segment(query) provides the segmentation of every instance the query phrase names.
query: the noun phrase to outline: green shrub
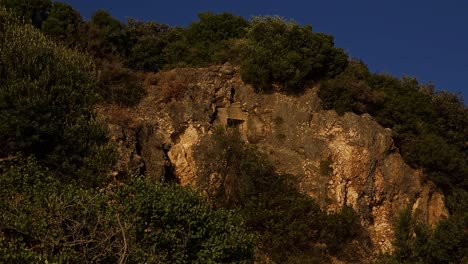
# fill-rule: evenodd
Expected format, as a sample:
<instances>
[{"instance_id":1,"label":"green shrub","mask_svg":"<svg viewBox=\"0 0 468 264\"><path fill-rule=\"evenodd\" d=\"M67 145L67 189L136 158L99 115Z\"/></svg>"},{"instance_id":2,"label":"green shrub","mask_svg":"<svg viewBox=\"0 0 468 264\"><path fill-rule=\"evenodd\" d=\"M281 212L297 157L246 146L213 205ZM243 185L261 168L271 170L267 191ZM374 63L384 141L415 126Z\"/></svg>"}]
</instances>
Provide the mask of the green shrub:
<instances>
[{"instance_id":1,"label":"green shrub","mask_svg":"<svg viewBox=\"0 0 468 264\"><path fill-rule=\"evenodd\" d=\"M466 160L456 147L447 143L444 138L438 135L430 133L428 133L418 136L420 137L403 135L403 142L400 143L402 155L407 163L413 166L422 166L425 172L429 174L432 180L440 187L447 191L452 189L455 187L467 187L466 176L468 173Z\"/></svg>"},{"instance_id":2,"label":"green shrub","mask_svg":"<svg viewBox=\"0 0 468 264\"><path fill-rule=\"evenodd\" d=\"M16 17L20 17L24 21L32 23L36 28L41 28L42 23L46 20L50 11L53 3L49 0L0 0L0 7L6 8L7 10L11 10Z\"/></svg>"},{"instance_id":3,"label":"green shrub","mask_svg":"<svg viewBox=\"0 0 468 264\"><path fill-rule=\"evenodd\" d=\"M322 81L318 94L321 100L321 106L325 109L334 109L338 114L342 115L346 112L354 112L359 114L366 113L374 113L380 106L383 102L383 97L381 93L373 90L368 84L368 79L371 77L366 65L359 61L355 60L351 60L347 68L340 74L333 79Z\"/></svg>"},{"instance_id":4,"label":"green shrub","mask_svg":"<svg viewBox=\"0 0 468 264\"><path fill-rule=\"evenodd\" d=\"M330 166L333 164L333 160L330 157L326 160L324 160L320 161L319 169L322 176L332 176L333 170L334 169Z\"/></svg>"},{"instance_id":5,"label":"green shrub","mask_svg":"<svg viewBox=\"0 0 468 264\"><path fill-rule=\"evenodd\" d=\"M314 201L310 197L303 195L293 189L287 190L284 186L276 192L261 193L251 198L241 211L246 220L247 226L253 231L259 234L258 242L257 246L260 252L266 255L272 260L277 263L284 263L290 258L303 255L309 252L314 252L326 260L326 251L315 246L318 243L320 234L324 226L324 219L325 215Z\"/></svg>"},{"instance_id":6,"label":"green shrub","mask_svg":"<svg viewBox=\"0 0 468 264\"><path fill-rule=\"evenodd\" d=\"M130 52L129 65L132 69L147 71L157 72L161 70L165 65L167 63L163 55L163 51L167 45L168 45L166 41L154 36L146 36L139 39L135 46L133 46Z\"/></svg>"},{"instance_id":7,"label":"green shrub","mask_svg":"<svg viewBox=\"0 0 468 264\"><path fill-rule=\"evenodd\" d=\"M467 235L467 217L462 214L455 214L446 219L442 219L433 229L416 221L412 215L410 209L406 209L397 217L394 224L395 230L395 239L394 243L395 249L394 255L390 256L382 256L380 263L426 263L430 264L443 263L464 263L468 258L468 251L466 246L468 242Z\"/></svg>"},{"instance_id":8,"label":"green shrub","mask_svg":"<svg viewBox=\"0 0 468 264\"><path fill-rule=\"evenodd\" d=\"M91 20L87 24L87 50L96 58L103 58L110 59L118 57L125 57L128 52L128 39L125 33L125 25L113 17L107 12L103 10L97 10L92 16Z\"/></svg>"},{"instance_id":9,"label":"green shrub","mask_svg":"<svg viewBox=\"0 0 468 264\"><path fill-rule=\"evenodd\" d=\"M446 194L457 188L466 189L468 185L466 177L468 170L466 162L468 131L465 126L468 122L468 110L459 97L445 92L439 92L435 93L431 87L420 85L416 79L405 77L399 79L383 74L370 74L366 66L358 61L351 61L346 70L334 79L322 82L318 94L321 100L321 104L324 109L333 109L339 113L352 112L359 114L366 113L373 115L378 123L393 130L393 138L401 153L406 163L415 168L422 168L439 187L443 189Z\"/></svg>"},{"instance_id":10,"label":"green shrub","mask_svg":"<svg viewBox=\"0 0 468 264\"><path fill-rule=\"evenodd\" d=\"M296 90L301 90L306 80L318 80L327 77L332 77L340 73L346 67L347 61L347 55L340 49L334 47L333 38L327 35L319 33L313 33L311 26L306 26L302 27L293 22L286 21L278 17L255 17L247 34L241 62L241 74L244 81L253 85L257 91L267 91L272 89L272 85L276 83L285 85L287 89Z\"/></svg>"},{"instance_id":11,"label":"green shrub","mask_svg":"<svg viewBox=\"0 0 468 264\"><path fill-rule=\"evenodd\" d=\"M215 63L223 63L236 56L237 49L234 40L243 38L249 25L247 21L241 17L227 13L215 14L208 12L199 14L199 21L193 23L187 28L180 31L181 37L179 40L169 44L164 53L168 61L173 65L205 66Z\"/></svg>"},{"instance_id":12,"label":"green shrub","mask_svg":"<svg viewBox=\"0 0 468 264\"><path fill-rule=\"evenodd\" d=\"M49 40L40 32L29 25L24 25L0 9L0 26L3 30L0 39L0 125L0 154L7 156L13 156L19 153L25 156L33 155L43 165L59 173L64 181L76 180L82 184L93 185L98 182L97 178L107 171L113 160L112 152L108 142L106 131L95 120L92 107L96 99L96 84L94 64L87 56L60 46Z\"/></svg>"},{"instance_id":13,"label":"green shrub","mask_svg":"<svg viewBox=\"0 0 468 264\"><path fill-rule=\"evenodd\" d=\"M138 258L138 262L153 262L156 255L158 262L167 263L237 263L251 259L253 255L253 236L246 233L241 219L232 212L221 209L214 211L204 204L201 196L186 188L175 186L154 185L141 182L135 185L133 206L127 208L130 214L136 213L135 236L142 258Z\"/></svg>"},{"instance_id":14,"label":"green shrub","mask_svg":"<svg viewBox=\"0 0 468 264\"><path fill-rule=\"evenodd\" d=\"M4 261L8 262L20 258L30 257L43 263L47 261L57 263L83 262L116 261L118 258L114 252L119 252L122 241L121 233L116 221L117 214L109 205L110 197L103 193L99 193L93 189L87 190L80 189L77 185L61 184L54 173L42 167L30 158L25 160L19 159L12 164L2 168L4 172L0 180L1 185L5 187L4 191L0 194L1 198L0 206L2 213L0 217L0 229L3 233L3 242L9 246L6 255L0 255L0 262Z\"/></svg>"},{"instance_id":15,"label":"green shrub","mask_svg":"<svg viewBox=\"0 0 468 264\"><path fill-rule=\"evenodd\" d=\"M459 142L454 142L450 130L441 130L439 124L446 121L438 121L441 119L445 119L437 109L431 95L422 91L417 79L405 78L400 80L387 76L376 75L371 78L370 85L375 89L382 91L385 95L385 101L380 110L373 114L381 125L392 128L394 132L394 139L405 161L412 166L421 168L448 194L453 188L467 188L466 176L468 172L463 150L460 146L465 143ZM457 118L455 123L463 124L463 118ZM463 141L463 137L458 138Z\"/></svg>"},{"instance_id":16,"label":"green shrub","mask_svg":"<svg viewBox=\"0 0 468 264\"><path fill-rule=\"evenodd\" d=\"M195 147L195 155L198 166L198 175L196 179L196 184L199 189L207 193L209 198L216 207L222 207L231 209L243 207L248 200L260 190L267 188L276 182L272 181L272 175L274 174L273 167L267 162L266 157L244 142L241 137L238 131L233 129L227 130L217 127L212 137L205 137L200 144ZM214 155L218 157L216 161L211 160Z\"/></svg>"},{"instance_id":17,"label":"green shrub","mask_svg":"<svg viewBox=\"0 0 468 264\"><path fill-rule=\"evenodd\" d=\"M168 63L168 61L164 53L164 51L169 44L180 39L179 31L166 25L153 22L143 22L132 19L128 19L126 31L129 41L128 67L136 70L140 70L148 72L157 72L163 69Z\"/></svg>"},{"instance_id":18,"label":"green shrub","mask_svg":"<svg viewBox=\"0 0 468 264\"><path fill-rule=\"evenodd\" d=\"M42 25L41 29L43 33L51 37L55 40L61 41L61 42L73 47L83 46L83 39L85 36L85 25L81 16L78 11L74 10L70 5L63 3L57 2L53 2L52 8L48 17Z\"/></svg>"},{"instance_id":19,"label":"green shrub","mask_svg":"<svg viewBox=\"0 0 468 264\"><path fill-rule=\"evenodd\" d=\"M445 91L440 92L436 92L432 94L432 102L437 112L438 118L437 126L440 134L443 134L448 143L455 145L467 155L468 155L468 145L464 143L468 141L468 109L463 101L462 96Z\"/></svg>"},{"instance_id":20,"label":"green shrub","mask_svg":"<svg viewBox=\"0 0 468 264\"><path fill-rule=\"evenodd\" d=\"M213 211L203 200L201 196L186 188L151 183L139 178L132 179L126 184L113 184L100 189L83 189L76 185L60 183L52 172L42 167L32 159L18 159L6 166L2 166L3 173L0 179L0 185L4 188L0 196L0 263L116 263L237 263L251 259L253 254L253 236L248 234L239 216L230 211L220 210Z\"/></svg>"},{"instance_id":21,"label":"green shrub","mask_svg":"<svg viewBox=\"0 0 468 264\"><path fill-rule=\"evenodd\" d=\"M320 241L326 243L329 251L334 254L338 253L341 250L350 242L364 232L359 222L360 220L358 214L352 209L354 208L344 205L339 211L334 213L330 213L325 217L324 226L320 235Z\"/></svg>"}]
</instances>

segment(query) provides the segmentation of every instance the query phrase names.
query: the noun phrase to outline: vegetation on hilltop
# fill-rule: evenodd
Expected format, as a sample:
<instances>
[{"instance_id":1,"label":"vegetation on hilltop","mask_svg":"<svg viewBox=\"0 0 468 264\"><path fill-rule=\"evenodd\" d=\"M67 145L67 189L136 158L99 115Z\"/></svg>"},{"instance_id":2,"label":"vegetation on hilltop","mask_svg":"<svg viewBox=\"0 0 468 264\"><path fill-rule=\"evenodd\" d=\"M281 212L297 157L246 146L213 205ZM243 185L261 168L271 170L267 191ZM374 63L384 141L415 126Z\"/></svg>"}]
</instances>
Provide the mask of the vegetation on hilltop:
<instances>
[{"instance_id":1,"label":"vegetation on hilltop","mask_svg":"<svg viewBox=\"0 0 468 264\"><path fill-rule=\"evenodd\" d=\"M294 22L290 22L278 17L256 17L252 21L248 32L246 36L246 41L241 60L241 70L242 78L245 82L250 83L259 91L266 91L271 90L273 84L283 85L285 89L292 90L302 90L306 81L316 81L325 78L334 76L342 71L346 67L347 61L347 56L342 49L334 48L333 37L322 33L313 33L311 26L306 26L302 27Z\"/></svg>"},{"instance_id":2,"label":"vegetation on hilltop","mask_svg":"<svg viewBox=\"0 0 468 264\"><path fill-rule=\"evenodd\" d=\"M0 128L1 154L0 171L0 262L5 263L219 263L243 262L251 259L253 254L254 237L247 231L241 218L233 212L221 209L213 210L200 195L184 187L152 183L138 177L132 177L123 182L112 180L109 174L113 160L113 151L105 131L95 119L92 109L97 88L95 66L88 56L54 43L30 25L23 23L4 10L0 8Z\"/></svg>"},{"instance_id":3,"label":"vegetation on hilltop","mask_svg":"<svg viewBox=\"0 0 468 264\"><path fill-rule=\"evenodd\" d=\"M115 158L104 128L94 120L93 105L98 101L132 107L145 96L140 72L155 72L174 67L196 67L229 62L240 66L242 78L259 92L300 92L311 84L318 84L322 107L339 112L370 113L381 126L392 128L394 140L404 159L410 166L421 169L445 192L451 215L432 230L417 223L406 212L396 224L395 254L381 259L386 263L455 263L467 260L466 242L468 192L468 110L460 97L406 77L399 79L388 75L371 73L363 62L349 59L343 50L334 46L333 37L278 17L258 17L249 21L231 14L201 13L197 21L185 28L129 19L124 24L104 10L97 10L88 22L68 4L46 0L0 0L0 37L0 181L3 189L0 193L0 260L8 263L41 262L125 262L134 263L243 262L252 260L255 236L257 252L277 262L304 263L308 261L325 261L328 254L346 256L348 242L362 234L355 213L349 208L334 214L324 213L309 197L297 192L292 177L275 173L267 158L255 149L244 144L233 131L218 131L213 139L204 139L198 147L201 169L198 178L200 188L207 192L209 203L186 188L150 183L136 176L118 184L107 175ZM227 166L216 167L209 159L223 149L221 158Z\"/></svg>"},{"instance_id":4,"label":"vegetation on hilltop","mask_svg":"<svg viewBox=\"0 0 468 264\"><path fill-rule=\"evenodd\" d=\"M460 97L444 91L438 93L430 86L419 84L416 79L405 77L400 79L384 74L372 74L361 61L352 61L346 70L335 78L322 82L318 95L322 100L322 106L326 109L335 109L338 113L353 112L358 114L367 113L371 114L382 126L391 128L393 132L393 137L406 163L417 168L421 168L430 176L432 180L448 194L457 189L467 190L468 186L467 146L468 138L468 110Z\"/></svg>"},{"instance_id":5,"label":"vegetation on hilltop","mask_svg":"<svg viewBox=\"0 0 468 264\"><path fill-rule=\"evenodd\" d=\"M347 69L335 78L322 82L318 94L325 109L335 109L338 113L353 112L359 114L370 113L380 125L391 128L394 140L407 164L413 167L422 169L425 174L445 192L447 199L447 205L451 215L448 219L442 220L434 230L414 221L409 213L405 212L396 223L395 255L384 259L382 263L459 263L468 259L468 244L467 237L468 218L466 204L468 204L468 167L467 163L468 121L468 110L459 96L443 91L437 92L430 86L419 84L416 79L405 77L400 79L384 74L372 74L361 61L351 61Z\"/></svg>"}]
</instances>

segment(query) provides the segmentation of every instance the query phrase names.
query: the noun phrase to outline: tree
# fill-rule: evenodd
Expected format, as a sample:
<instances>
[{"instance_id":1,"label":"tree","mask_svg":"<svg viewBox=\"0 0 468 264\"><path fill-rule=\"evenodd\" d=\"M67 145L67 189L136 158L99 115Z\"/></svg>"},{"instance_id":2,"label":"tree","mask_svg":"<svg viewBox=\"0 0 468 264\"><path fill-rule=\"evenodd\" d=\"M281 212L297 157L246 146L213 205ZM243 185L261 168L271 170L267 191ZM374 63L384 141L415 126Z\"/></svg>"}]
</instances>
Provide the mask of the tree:
<instances>
[{"instance_id":1,"label":"tree","mask_svg":"<svg viewBox=\"0 0 468 264\"><path fill-rule=\"evenodd\" d=\"M12 11L15 15L20 17L33 24L37 28L41 28L42 24L47 18L52 6L52 2L49 0L0 0L0 6Z\"/></svg>"},{"instance_id":2,"label":"tree","mask_svg":"<svg viewBox=\"0 0 468 264\"><path fill-rule=\"evenodd\" d=\"M125 67L119 62L113 62L101 61L98 77L98 82L99 94L104 102L116 104L129 107L137 105L146 94L143 84L141 75L137 72Z\"/></svg>"},{"instance_id":3,"label":"tree","mask_svg":"<svg viewBox=\"0 0 468 264\"><path fill-rule=\"evenodd\" d=\"M4 10L0 10L0 26L3 30L0 42L0 155L5 156L17 155L33 156L50 169L58 172L64 181L75 180L87 185L93 185L99 182L98 178L104 174L114 159L108 141L106 132L95 119L92 108L96 98L96 74L94 64L87 56L65 48L49 40L38 30L29 25L22 24Z\"/></svg>"},{"instance_id":4,"label":"tree","mask_svg":"<svg viewBox=\"0 0 468 264\"><path fill-rule=\"evenodd\" d=\"M232 211L227 211L223 209L213 210L203 202L203 197L185 187L175 186L156 185L140 181L132 191L134 195L131 207L127 207L130 214L136 213L135 238L141 251L141 258L137 258L137 263L146 262L173 263L237 263L250 260L253 256L253 236L247 233L244 223L238 215Z\"/></svg>"},{"instance_id":5,"label":"tree","mask_svg":"<svg viewBox=\"0 0 468 264\"><path fill-rule=\"evenodd\" d=\"M394 240L395 251L394 255L386 258L393 263L426 263L430 264L447 263L465 263L468 258L468 253L467 246L468 240L467 231L467 220L466 215L455 214L446 219L442 219L435 228L431 228L423 224L417 222L411 214L411 210L408 208L401 212L394 222L395 230L395 242Z\"/></svg>"},{"instance_id":6,"label":"tree","mask_svg":"<svg viewBox=\"0 0 468 264\"><path fill-rule=\"evenodd\" d=\"M87 39L88 45L88 49L96 58L105 58L107 59L120 56L123 57L127 55L127 38L125 32L125 26L119 21L114 18L107 12L103 10L97 10L92 16L92 17L88 24L88 34Z\"/></svg>"},{"instance_id":7,"label":"tree","mask_svg":"<svg viewBox=\"0 0 468 264\"><path fill-rule=\"evenodd\" d=\"M467 189L468 183L467 177L468 167L466 162L468 131L468 110L459 96L445 92L434 92L433 86L421 85L415 78L405 77L400 79L384 74L371 74L361 62L351 61L345 71L338 75L333 79L323 81L318 92L322 107L326 109L333 109L340 114L349 111L359 114L368 113L372 115L381 126L391 128L393 132L393 138L401 153L406 163L415 168L420 168L448 195L455 189Z\"/></svg>"},{"instance_id":8,"label":"tree","mask_svg":"<svg viewBox=\"0 0 468 264\"><path fill-rule=\"evenodd\" d=\"M206 193L208 197L215 207L219 207L231 209L236 208L240 208L255 195L260 192L272 187L277 180L272 166L267 161L266 157L244 142L237 130L228 130L218 127L215 131L213 137L205 137L203 141L196 146L195 150L198 167L198 175L196 179L196 186L202 191ZM215 162L212 159L215 151L218 158Z\"/></svg>"},{"instance_id":9,"label":"tree","mask_svg":"<svg viewBox=\"0 0 468 264\"><path fill-rule=\"evenodd\" d=\"M164 55L164 49L173 41L179 39L176 33L173 29L166 25L153 22L144 22L128 19L127 32L130 44L130 51L128 64L130 68L138 70L158 72L168 63Z\"/></svg>"},{"instance_id":10,"label":"tree","mask_svg":"<svg viewBox=\"0 0 468 264\"><path fill-rule=\"evenodd\" d=\"M84 23L82 18L80 14L69 5L64 3L58 2L53 2L52 8L48 17L42 25L42 30L45 34L70 46L78 46L83 45L82 40L84 36Z\"/></svg>"},{"instance_id":11,"label":"tree","mask_svg":"<svg viewBox=\"0 0 468 264\"><path fill-rule=\"evenodd\" d=\"M249 22L242 17L233 15L228 13L214 14L209 12L199 14L199 21L193 23L186 29L182 31L182 35L180 40L173 43L168 46L165 52L167 58L169 62L175 65L182 64L197 66L202 66L217 63L222 63L227 61L233 57L236 47L233 43L236 39L243 38L249 26ZM182 49L183 53L178 52Z\"/></svg>"},{"instance_id":12,"label":"tree","mask_svg":"<svg viewBox=\"0 0 468 264\"><path fill-rule=\"evenodd\" d=\"M450 143L455 145L468 156L468 145L465 143L468 142L468 109L465 105L460 94L455 94L445 91L432 93L432 100L438 114L439 119L438 126L439 130L446 135L446 140Z\"/></svg>"},{"instance_id":13,"label":"tree","mask_svg":"<svg viewBox=\"0 0 468 264\"><path fill-rule=\"evenodd\" d=\"M320 87L318 94L321 100L321 106L325 109L333 109L341 115L347 112L353 112L358 114L367 113L375 113L382 106L383 100L383 94L372 89L369 84L368 81L371 75L367 67L363 62L356 60L351 60L345 70L334 78L333 79L325 80L320 83Z\"/></svg>"},{"instance_id":14,"label":"tree","mask_svg":"<svg viewBox=\"0 0 468 264\"><path fill-rule=\"evenodd\" d=\"M241 62L241 74L244 81L251 84L259 91L266 90L271 90L273 84L281 84L285 85L287 89L296 90L301 90L307 80L318 80L327 77L332 77L343 71L347 64L347 56L343 50L334 47L333 38L325 34L317 33L313 33L311 26L300 26L293 22L287 21L278 17L255 17L251 23L251 26L246 36L246 41Z\"/></svg>"},{"instance_id":15,"label":"tree","mask_svg":"<svg viewBox=\"0 0 468 264\"><path fill-rule=\"evenodd\" d=\"M4 263L46 262L59 263L234 263L249 261L253 254L253 235L249 234L239 216L232 212L224 210L213 210L205 203L200 195L184 187L158 184L136 177L123 184L112 184L100 189L83 189L76 185L58 182L53 172L41 167L33 158L16 160L8 166L1 166L4 172L0 178L0 185L4 188L0 195L0 261Z\"/></svg>"}]
</instances>

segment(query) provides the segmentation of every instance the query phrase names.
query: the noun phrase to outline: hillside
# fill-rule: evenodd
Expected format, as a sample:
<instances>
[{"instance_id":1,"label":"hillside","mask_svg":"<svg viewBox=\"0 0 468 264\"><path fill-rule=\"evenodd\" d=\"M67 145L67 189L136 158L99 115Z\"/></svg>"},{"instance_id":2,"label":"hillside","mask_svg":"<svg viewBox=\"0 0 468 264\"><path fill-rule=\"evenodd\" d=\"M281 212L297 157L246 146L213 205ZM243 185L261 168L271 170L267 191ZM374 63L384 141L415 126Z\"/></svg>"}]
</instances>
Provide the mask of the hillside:
<instances>
[{"instance_id":1,"label":"hillside","mask_svg":"<svg viewBox=\"0 0 468 264\"><path fill-rule=\"evenodd\" d=\"M443 195L434 184L427 180L421 170L414 170L405 164L392 140L391 131L382 127L366 114L360 116L350 113L340 116L333 111L321 110L316 87L299 96L290 96L278 93L257 95L250 85L243 83L236 68L228 65L196 69L177 69L159 74L157 84L149 87L148 94L137 107L129 109L112 107L100 109L100 117L109 124L111 136L116 141L121 153L120 168L130 164L138 168L145 168L145 176L158 179L163 177L168 160L173 167L174 175L181 184L197 188L195 180L201 158L217 160L222 155L213 150L213 157L207 157L196 149L204 137L209 137L218 126L236 127L245 141L256 146L268 156L276 170L281 173L294 175L300 190L310 196L324 209L335 211L345 205L352 207L359 215L362 222L369 232L374 250L387 252L392 249L393 232L392 227L393 217L406 207L410 207L417 218L433 226L442 217L447 216ZM179 96L166 102L161 94L172 82L183 82L177 87L183 91L172 91Z\"/></svg>"},{"instance_id":2,"label":"hillside","mask_svg":"<svg viewBox=\"0 0 468 264\"><path fill-rule=\"evenodd\" d=\"M468 110L460 97L408 77L400 78L370 72L364 62L350 58L341 48L335 47L332 36L278 17L257 17L249 21L231 14L202 13L199 20L184 28L130 19L124 24L103 10L98 10L89 21L84 21L72 7L61 2L0 0L0 185L0 262L13 263L307 263L462 263L468 259L467 233L468 173Z\"/></svg>"}]
</instances>

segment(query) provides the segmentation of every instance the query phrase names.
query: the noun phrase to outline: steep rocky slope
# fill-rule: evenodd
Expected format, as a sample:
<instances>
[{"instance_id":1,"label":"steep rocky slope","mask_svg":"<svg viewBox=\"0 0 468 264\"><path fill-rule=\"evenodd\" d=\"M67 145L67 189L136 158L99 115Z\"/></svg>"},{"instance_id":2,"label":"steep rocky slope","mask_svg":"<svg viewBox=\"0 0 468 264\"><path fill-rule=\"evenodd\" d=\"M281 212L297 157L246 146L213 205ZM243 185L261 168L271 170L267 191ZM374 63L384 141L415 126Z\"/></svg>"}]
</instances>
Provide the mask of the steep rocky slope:
<instances>
[{"instance_id":1,"label":"steep rocky slope","mask_svg":"<svg viewBox=\"0 0 468 264\"><path fill-rule=\"evenodd\" d=\"M333 111L321 111L315 88L308 89L304 94L294 96L277 93L256 94L251 87L242 82L236 68L228 65L199 69L179 69L159 74L148 88L148 96L134 109L123 109L115 107L102 107L98 110L101 119L108 123L111 134L117 145L120 153L120 160L115 170L116 175L130 168L157 180L162 175L173 175L181 184L190 185L197 169L192 149L202 135L209 133L212 128L218 125L237 126L248 143L257 144L261 150L269 154L278 171L298 176L301 190L313 197L324 209L335 210L346 204L352 206L360 215L363 223L367 228L376 251L389 251L392 247L392 220L403 207L410 206L417 218L431 225L447 214L442 193L418 170L414 170L404 163L391 137L391 130L381 127L368 115L359 116L350 113L340 116Z\"/></svg>"}]
</instances>

